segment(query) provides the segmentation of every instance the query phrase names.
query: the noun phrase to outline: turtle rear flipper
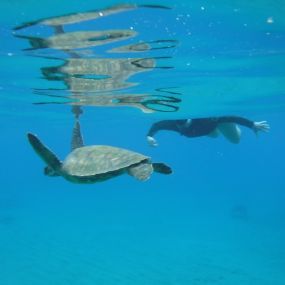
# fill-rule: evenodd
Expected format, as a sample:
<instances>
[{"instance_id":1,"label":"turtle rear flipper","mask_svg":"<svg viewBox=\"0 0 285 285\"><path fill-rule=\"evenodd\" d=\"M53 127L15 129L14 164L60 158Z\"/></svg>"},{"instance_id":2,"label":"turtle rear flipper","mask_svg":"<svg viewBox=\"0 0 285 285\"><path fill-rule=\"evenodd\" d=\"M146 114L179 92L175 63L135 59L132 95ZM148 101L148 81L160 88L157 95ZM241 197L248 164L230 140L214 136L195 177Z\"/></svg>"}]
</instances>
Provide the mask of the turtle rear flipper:
<instances>
[{"instance_id":1,"label":"turtle rear flipper","mask_svg":"<svg viewBox=\"0 0 285 285\"><path fill-rule=\"evenodd\" d=\"M28 139L31 145L35 151L49 167L53 170L58 173L60 172L61 165L62 163L61 162L52 151L51 151L34 135L30 133L27 134L28 138Z\"/></svg>"},{"instance_id":2,"label":"turtle rear flipper","mask_svg":"<svg viewBox=\"0 0 285 285\"><path fill-rule=\"evenodd\" d=\"M73 130L72 134L71 149L74 150L77 148L83 147L84 145L83 138L81 133L80 124L78 120L76 120Z\"/></svg>"},{"instance_id":3,"label":"turtle rear flipper","mask_svg":"<svg viewBox=\"0 0 285 285\"><path fill-rule=\"evenodd\" d=\"M152 163L152 164L154 171L162 174L170 174L172 173L172 169L167 165L163 163Z\"/></svg>"},{"instance_id":4,"label":"turtle rear flipper","mask_svg":"<svg viewBox=\"0 0 285 285\"><path fill-rule=\"evenodd\" d=\"M132 176L141 181L145 181L149 179L153 171L153 168L151 164L149 163L140 163L140 164L133 166L132 166L128 169L128 173Z\"/></svg>"},{"instance_id":5,"label":"turtle rear flipper","mask_svg":"<svg viewBox=\"0 0 285 285\"><path fill-rule=\"evenodd\" d=\"M50 166L46 166L44 169L44 174L48 176L53 177L60 176L60 174L52 169Z\"/></svg>"}]
</instances>

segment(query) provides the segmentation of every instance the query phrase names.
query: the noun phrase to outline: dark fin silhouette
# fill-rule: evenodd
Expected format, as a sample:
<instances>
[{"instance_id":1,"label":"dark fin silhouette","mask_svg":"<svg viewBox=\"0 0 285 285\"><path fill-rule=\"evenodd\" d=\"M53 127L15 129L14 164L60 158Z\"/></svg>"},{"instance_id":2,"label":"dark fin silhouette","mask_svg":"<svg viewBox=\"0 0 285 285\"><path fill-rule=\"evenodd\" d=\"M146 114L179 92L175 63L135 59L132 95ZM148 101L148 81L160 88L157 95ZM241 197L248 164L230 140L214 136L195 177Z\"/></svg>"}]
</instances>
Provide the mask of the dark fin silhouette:
<instances>
[{"instance_id":1,"label":"dark fin silhouette","mask_svg":"<svg viewBox=\"0 0 285 285\"><path fill-rule=\"evenodd\" d=\"M22 29L38 24L40 21L33 21L31 22L27 22L20 25L14 27L13 29L14 31Z\"/></svg>"},{"instance_id":2,"label":"dark fin silhouette","mask_svg":"<svg viewBox=\"0 0 285 285\"><path fill-rule=\"evenodd\" d=\"M172 9L171 7L160 5L145 4L141 5L138 5L138 7L152 8L157 9Z\"/></svg>"},{"instance_id":3,"label":"dark fin silhouette","mask_svg":"<svg viewBox=\"0 0 285 285\"><path fill-rule=\"evenodd\" d=\"M167 165L163 163L152 163L152 164L154 171L162 174L170 174L172 173L172 169Z\"/></svg>"},{"instance_id":4,"label":"dark fin silhouette","mask_svg":"<svg viewBox=\"0 0 285 285\"><path fill-rule=\"evenodd\" d=\"M49 45L46 39L38 37L34 37L21 35L15 35L15 37L28 40L31 46L31 48L23 49L26 50L33 50L37 49L48 48L49 46Z\"/></svg>"},{"instance_id":5,"label":"dark fin silhouette","mask_svg":"<svg viewBox=\"0 0 285 285\"><path fill-rule=\"evenodd\" d=\"M80 124L78 120L76 120L73 130L72 134L71 149L74 150L77 148L83 147L84 145L83 138L81 133Z\"/></svg>"},{"instance_id":6,"label":"dark fin silhouette","mask_svg":"<svg viewBox=\"0 0 285 285\"><path fill-rule=\"evenodd\" d=\"M50 166L46 166L44 169L44 174L48 176L53 177L60 176L60 175L59 173L54 171Z\"/></svg>"},{"instance_id":7,"label":"dark fin silhouette","mask_svg":"<svg viewBox=\"0 0 285 285\"><path fill-rule=\"evenodd\" d=\"M64 32L64 30L63 25L57 25L52 27L54 27L54 30L55 34L63 34Z\"/></svg>"},{"instance_id":8,"label":"dark fin silhouette","mask_svg":"<svg viewBox=\"0 0 285 285\"><path fill-rule=\"evenodd\" d=\"M30 133L27 134L28 138L28 139L31 145L35 151L42 159L46 164L56 172L60 172L61 162L52 151L51 151L34 135Z\"/></svg>"}]
</instances>

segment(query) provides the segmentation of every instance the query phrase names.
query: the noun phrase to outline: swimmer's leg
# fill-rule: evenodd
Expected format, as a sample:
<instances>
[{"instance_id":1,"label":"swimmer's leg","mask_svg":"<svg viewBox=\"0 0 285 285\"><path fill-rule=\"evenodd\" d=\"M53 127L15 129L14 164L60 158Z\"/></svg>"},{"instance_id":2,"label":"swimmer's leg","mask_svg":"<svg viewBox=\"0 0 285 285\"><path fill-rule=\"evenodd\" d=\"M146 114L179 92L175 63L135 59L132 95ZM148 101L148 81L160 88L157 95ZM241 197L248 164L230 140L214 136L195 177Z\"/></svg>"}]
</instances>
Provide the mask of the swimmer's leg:
<instances>
[{"instance_id":1,"label":"swimmer's leg","mask_svg":"<svg viewBox=\"0 0 285 285\"><path fill-rule=\"evenodd\" d=\"M240 128L234 123L222 123L218 125L219 132L220 131L226 139L232 143L237 144L240 142L241 132Z\"/></svg>"},{"instance_id":2,"label":"swimmer's leg","mask_svg":"<svg viewBox=\"0 0 285 285\"><path fill-rule=\"evenodd\" d=\"M220 133L217 127L216 129L215 129L210 133L207 135L208 137L213 138L217 138L218 137Z\"/></svg>"}]
</instances>

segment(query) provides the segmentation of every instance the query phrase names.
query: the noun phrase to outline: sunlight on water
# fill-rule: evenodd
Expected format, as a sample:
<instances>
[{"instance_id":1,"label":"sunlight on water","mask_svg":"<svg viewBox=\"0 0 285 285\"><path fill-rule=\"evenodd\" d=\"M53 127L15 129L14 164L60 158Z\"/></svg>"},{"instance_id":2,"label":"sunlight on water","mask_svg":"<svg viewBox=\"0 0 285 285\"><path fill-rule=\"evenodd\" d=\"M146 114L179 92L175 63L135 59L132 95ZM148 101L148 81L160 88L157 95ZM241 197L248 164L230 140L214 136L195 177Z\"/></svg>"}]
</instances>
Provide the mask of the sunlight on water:
<instances>
[{"instance_id":1,"label":"sunlight on water","mask_svg":"<svg viewBox=\"0 0 285 285\"><path fill-rule=\"evenodd\" d=\"M100 10L91 10L55 15L26 21L14 25L12 41L22 48L23 54L16 50L7 51L9 62L13 64L19 56L30 57L26 61L35 64L34 68L29 64L26 74L35 74L32 82L31 76L25 76L25 82L17 81L8 85L10 93L17 93L18 89L25 91L24 86L34 91L37 96L30 96L34 103L90 105L95 106L130 106L140 109L144 112L180 112L166 115L176 117L209 115L227 111L234 113L242 112L247 99L255 101L245 109L251 111L270 108L269 104L263 105L264 99L283 94L284 39L280 30L283 24L278 15L272 16L276 9L254 15L249 14L255 7L231 4L221 8L228 12L221 16L218 5L201 5L197 1L189 5L153 5L134 4L110 6ZM166 114L152 114L158 118ZM162 89L167 93L163 93L156 91ZM94 96L90 93L104 93ZM20 72L14 68L15 73Z\"/></svg>"},{"instance_id":2,"label":"sunlight on water","mask_svg":"<svg viewBox=\"0 0 285 285\"><path fill-rule=\"evenodd\" d=\"M285 30L284 5L279 1L165 1L138 1L125 4L114 1L64 1L9 0L0 3L2 41L0 49L1 74L0 97L2 166L0 172L0 285L66 285L116 284L181 285L236 284L285 285L284 208L284 135Z\"/></svg>"}]
</instances>

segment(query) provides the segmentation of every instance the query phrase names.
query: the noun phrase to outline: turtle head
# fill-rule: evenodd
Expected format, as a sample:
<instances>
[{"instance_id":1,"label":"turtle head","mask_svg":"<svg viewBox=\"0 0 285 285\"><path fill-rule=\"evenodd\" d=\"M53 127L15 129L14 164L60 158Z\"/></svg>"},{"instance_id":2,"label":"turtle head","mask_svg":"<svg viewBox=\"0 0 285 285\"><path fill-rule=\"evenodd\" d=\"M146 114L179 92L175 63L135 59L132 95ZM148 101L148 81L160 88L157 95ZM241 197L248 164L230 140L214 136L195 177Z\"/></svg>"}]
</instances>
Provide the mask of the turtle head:
<instances>
[{"instance_id":1,"label":"turtle head","mask_svg":"<svg viewBox=\"0 0 285 285\"><path fill-rule=\"evenodd\" d=\"M56 171L49 166L46 166L44 169L44 174L51 177L60 176Z\"/></svg>"}]
</instances>

